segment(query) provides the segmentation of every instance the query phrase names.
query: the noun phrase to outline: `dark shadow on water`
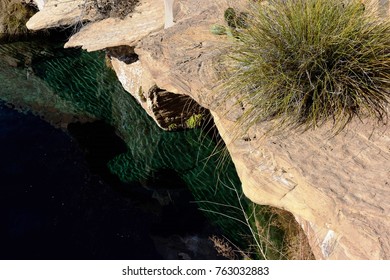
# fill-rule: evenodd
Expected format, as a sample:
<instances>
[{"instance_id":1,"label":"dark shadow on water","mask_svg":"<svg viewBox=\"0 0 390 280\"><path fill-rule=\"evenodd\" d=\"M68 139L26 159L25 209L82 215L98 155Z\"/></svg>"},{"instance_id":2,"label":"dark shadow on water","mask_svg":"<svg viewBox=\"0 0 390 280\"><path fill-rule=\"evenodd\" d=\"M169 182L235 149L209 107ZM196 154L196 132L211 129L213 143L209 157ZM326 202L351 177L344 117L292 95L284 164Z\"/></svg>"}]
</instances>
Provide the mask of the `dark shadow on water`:
<instances>
[{"instance_id":1,"label":"dark shadow on water","mask_svg":"<svg viewBox=\"0 0 390 280\"><path fill-rule=\"evenodd\" d=\"M242 220L242 214L231 208L217 205L238 205L235 188L240 189L240 183L230 158L221 163L218 150L224 151L220 138L212 123L208 122L203 131L199 129L168 133L159 129L130 95L124 91L114 72L106 67L103 52L89 53L76 49L63 49L61 45L48 42L46 47L40 42L16 42L0 46L0 56L8 58L10 64L0 68L0 99L7 103L42 116L56 127L68 128L69 134L54 129L30 114L25 121L13 123L26 115L16 114L3 120L4 140L9 144L4 144L1 151L6 155L1 160L1 182L10 182L0 190L13 199L1 198L4 219L11 221L21 221L21 225L8 222L3 224L2 240L11 240L0 253L0 258L95 258L179 258L179 252L194 258L217 258L214 252L199 254L210 249L209 236L216 234L225 235L236 244L246 246L246 241L241 237L248 234L248 229L236 220ZM10 228L22 229L23 238L13 239L20 235L18 230L9 232ZM14 194L15 190L24 198L23 203L18 202L20 198ZM24 223L34 230L24 233ZM30 183L33 191L27 189L29 194L22 193ZM53 198L46 198L52 192L56 192ZM20 214L13 216L11 208ZM43 215L43 221L33 222ZM53 133L60 141L52 138ZM38 202L31 207L31 201Z\"/></svg>"},{"instance_id":2,"label":"dark shadow on water","mask_svg":"<svg viewBox=\"0 0 390 280\"><path fill-rule=\"evenodd\" d=\"M7 108L1 107L0 128L0 153L2 157L0 163L0 228L0 259L150 259L161 258L155 249L152 241L146 232L151 228L157 217L138 207L129 199L120 196L98 176L91 173L77 144L65 133L50 126L38 118L31 115L20 114Z\"/></svg>"},{"instance_id":3,"label":"dark shadow on water","mask_svg":"<svg viewBox=\"0 0 390 280\"><path fill-rule=\"evenodd\" d=\"M49 125L37 117L30 114L22 114L0 105L0 255L0 259L160 259L164 257L156 251L155 243L161 249L160 239L171 234L199 234L204 225L204 218L187 202L193 198L171 171L159 171L160 175L150 182L127 184L112 179L104 164L117 153L125 151L126 147L115 134L113 129L101 122L84 125L71 125L70 130L77 140L78 144L68 134ZM165 205L161 204L158 197L163 198L166 192L171 192L171 201ZM167 176L176 181L175 191L171 191ZM154 185L163 187L154 189ZM126 190L126 195L120 190Z\"/></svg>"},{"instance_id":4,"label":"dark shadow on water","mask_svg":"<svg viewBox=\"0 0 390 280\"><path fill-rule=\"evenodd\" d=\"M107 167L108 161L117 155L127 151L127 147L123 140L120 139L115 133L115 129L109 125L102 121L94 121L96 122L84 123L70 123L67 128L69 132L77 141L80 147L83 151L86 159L92 172L99 174L109 183L116 183L120 180L110 173Z\"/></svg>"}]
</instances>

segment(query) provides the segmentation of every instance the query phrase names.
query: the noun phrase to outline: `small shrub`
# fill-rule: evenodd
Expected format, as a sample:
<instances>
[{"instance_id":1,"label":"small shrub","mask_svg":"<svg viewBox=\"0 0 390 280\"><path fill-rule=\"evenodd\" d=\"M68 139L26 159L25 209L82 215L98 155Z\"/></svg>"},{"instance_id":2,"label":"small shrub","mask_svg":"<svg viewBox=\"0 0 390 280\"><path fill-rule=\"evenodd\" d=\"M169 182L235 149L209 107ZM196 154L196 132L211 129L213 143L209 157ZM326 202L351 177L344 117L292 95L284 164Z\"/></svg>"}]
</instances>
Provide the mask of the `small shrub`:
<instances>
[{"instance_id":1,"label":"small shrub","mask_svg":"<svg viewBox=\"0 0 390 280\"><path fill-rule=\"evenodd\" d=\"M202 124L203 119L203 115L201 114L193 114L192 116L185 121L187 128L191 128L190 129L198 127Z\"/></svg>"},{"instance_id":2,"label":"small shrub","mask_svg":"<svg viewBox=\"0 0 390 280\"><path fill-rule=\"evenodd\" d=\"M30 32L25 25L29 18L33 16L36 11L36 7L30 4L23 1L13 0L0 0L0 39L10 39L25 36Z\"/></svg>"},{"instance_id":3,"label":"small shrub","mask_svg":"<svg viewBox=\"0 0 390 280\"><path fill-rule=\"evenodd\" d=\"M168 131L173 131L177 129L178 127L178 125L174 123L171 123L168 127Z\"/></svg>"},{"instance_id":4,"label":"small shrub","mask_svg":"<svg viewBox=\"0 0 390 280\"><path fill-rule=\"evenodd\" d=\"M230 7L226 9L224 13L224 18L229 27L235 28L237 19L236 21L237 16L235 10L232 8Z\"/></svg>"},{"instance_id":5,"label":"small shrub","mask_svg":"<svg viewBox=\"0 0 390 280\"><path fill-rule=\"evenodd\" d=\"M245 20L248 28L239 30L226 63L226 73L223 91L226 97L234 96L245 109L238 123L247 129L260 121L275 120L272 129L299 128L309 129L317 127L328 121L333 121L333 130L338 133L354 117L362 118L370 116L384 123L387 119L390 91L390 19L378 19L358 0L291 0L275 1L265 3L255 3Z\"/></svg>"},{"instance_id":6,"label":"small shrub","mask_svg":"<svg viewBox=\"0 0 390 280\"><path fill-rule=\"evenodd\" d=\"M218 35L222 35L226 34L226 27L222 25L215 24L210 27L210 32L213 34Z\"/></svg>"},{"instance_id":7,"label":"small shrub","mask_svg":"<svg viewBox=\"0 0 390 280\"><path fill-rule=\"evenodd\" d=\"M135 8L139 3L139 0L87 0L85 3L85 7L87 11L92 9L97 11L102 18L115 17L123 19L129 14L133 12Z\"/></svg>"}]
</instances>

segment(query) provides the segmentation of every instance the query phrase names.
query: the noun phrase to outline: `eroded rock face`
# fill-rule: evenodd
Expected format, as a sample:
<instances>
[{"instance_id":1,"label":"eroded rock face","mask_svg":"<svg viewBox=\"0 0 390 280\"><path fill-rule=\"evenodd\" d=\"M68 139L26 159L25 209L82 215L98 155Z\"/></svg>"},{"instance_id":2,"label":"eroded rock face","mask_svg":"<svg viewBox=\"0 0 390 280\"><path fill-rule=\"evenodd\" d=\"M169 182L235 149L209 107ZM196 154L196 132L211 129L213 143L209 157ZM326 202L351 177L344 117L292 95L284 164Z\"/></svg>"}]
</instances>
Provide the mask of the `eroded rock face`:
<instances>
[{"instance_id":1,"label":"eroded rock face","mask_svg":"<svg viewBox=\"0 0 390 280\"><path fill-rule=\"evenodd\" d=\"M155 85L164 92L187 95L205 107L212 110L216 125L230 152L241 180L244 192L254 203L271 205L291 212L304 229L317 259L390 259L390 181L390 134L388 126L374 128L377 124L352 122L343 133L331 138L327 133L329 126L303 133L289 132L282 135L264 136L266 124L259 125L244 135L240 135L235 119L242 113L238 107L236 114L226 114L225 108L235 104L235 100L220 100L217 89L221 55L226 52L229 41L225 35L217 36L210 33L210 26L217 23L223 24L223 13L232 3L228 0L175 0L172 7L173 25L164 30L164 16L155 21L146 11L143 18L135 14L131 18L134 22L126 31L118 29L125 22L114 19L109 19L96 23L73 37L67 46L82 46L86 49L93 50L122 45L134 47L140 61L129 64L112 58L112 63L124 87L135 96L147 111L151 109L146 100ZM143 0L150 5L150 10L163 13L164 2L156 0ZM142 28L145 22L158 22L146 33ZM248 1L242 0L233 4L240 6Z\"/></svg>"},{"instance_id":2,"label":"eroded rock face","mask_svg":"<svg viewBox=\"0 0 390 280\"><path fill-rule=\"evenodd\" d=\"M310 131L303 134L290 133L278 136L261 138L265 131L260 126L251 132L251 140L234 139L230 131L237 128L234 123L221 118L214 114L214 119L221 134L228 146L242 182L245 195L258 204L269 204L292 212L303 227L307 234L317 259L388 259L390 247L388 236L390 225L388 217L390 209L388 179L390 174L389 159L390 134L385 126L372 131L372 124L363 124L356 122L350 125L347 131L332 138L326 132L326 128Z\"/></svg>"},{"instance_id":3,"label":"eroded rock face","mask_svg":"<svg viewBox=\"0 0 390 280\"><path fill-rule=\"evenodd\" d=\"M117 18L109 18L89 24L82 28L79 32L72 36L65 46L66 47L73 47L82 46L83 49L90 51L100 50L109 47L113 47L122 45L135 46L138 42L138 41L152 33L164 28L164 3L160 0L140 0L139 4L135 7L135 11L130 15L123 19Z\"/></svg>"},{"instance_id":4,"label":"eroded rock face","mask_svg":"<svg viewBox=\"0 0 390 280\"><path fill-rule=\"evenodd\" d=\"M125 90L132 94L144 109L156 122L163 130L175 130L185 128L187 128L187 121L191 116L200 114L205 116L210 113L202 107L187 95L177 94L158 88L153 79L149 71L139 61L129 64L127 64L115 58L112 58L112 65L117 75Z\"/></svg>"},{"instance_id":5,"label":"eroded rock face","mask_svg":"<svg viewBox=\"0 0 390 280\"><path fill-rule=\"evenodd\" d=\"M159 86L170 91L178 93L188 94L199 103L208 108L212 108L216 97L208 93L213 90L217 84L218 74L215 67L221 55L228 44L226 36L215 36L209 31L211 25L218 22L224 24L223 14L224 8L228 7L227 1L216 0L218 1L175 1L174 6L174 11L176 24L171 27L151 36L146 37L136 46L135 50L144 66L149 69L154 79Z\"/></svg>"},{"instance_id":6,"label":"eroded rock face","mask_svg":"<svg viewBox=\"0 0 390 280\"><path fill-rule=\"evenodd\" d=\"M72 26L87 20L92 20L98 17L96 11L85 11L85 0L72 0L68 1L60 0L48 0L41 8L40 6L40 11L33 16L26 24L28 29L33 30L38 30L48 28L63 26Z\"/></svg>"}]
</instances>

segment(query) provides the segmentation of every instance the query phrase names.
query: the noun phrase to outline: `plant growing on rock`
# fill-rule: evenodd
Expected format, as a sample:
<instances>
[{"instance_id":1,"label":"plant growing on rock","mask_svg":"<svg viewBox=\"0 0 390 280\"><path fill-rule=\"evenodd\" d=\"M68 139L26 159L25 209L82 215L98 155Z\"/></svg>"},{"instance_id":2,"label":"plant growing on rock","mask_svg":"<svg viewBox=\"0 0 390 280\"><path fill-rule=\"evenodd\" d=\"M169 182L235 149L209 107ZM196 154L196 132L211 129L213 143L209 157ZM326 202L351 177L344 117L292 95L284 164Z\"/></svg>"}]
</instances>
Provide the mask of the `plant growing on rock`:
<instances>
[{"instance_id":1,"label":"plant growing on rock","mask_svg":"<svg viewBox=\"0 0 390 280\"><path fill-rule=\"evenodd\" d=\"M25 24L31 16L33 16L36 11L36 7L29 2L25 1L11 0L0 0L0 39L11 39L15 37L25 36L29 32Z\"/></svg>"},{"instance_id":2,"label":"plant growing on rock","mask_svg":"<svg viewBox=\"0 0 390 280\"><path fill-rule=\"evenodd\" d=\"M87 11L91 10L96 10L101 17L104 18L113 17L117 17L122 19L126 17L126 16L134 11L135 7L139 4L139 0L87 0L85 3L85 7Z\"/></svg>"},{"instance_id":3,"label":"plant growing on rock","mask_svg":"<svg viewBox=\"0 0 390 280\"><path fill-rule=\"evenodd\" d=\"M283 1L268 1L268 4L255 3L246 20L249 27L240 30L237 40L233 40L231 51L227 60L227 74L224 85L225 97L235 97L245 109L239 120L240 125L249 128L260 121L275 120L272 129L283 129L288 127L309 129L317 127L329 121L333 121L333 131L338 132L355 117L361 118L370 116L383 123L387 120L390 95L390 19L380 19L358 0L341 1L337 0L285 0Z\"/></svg>"},{"instance_id":4,"label":"plant growing on rock","mask_svg":"<svg viewBox=\"0 0 390 280\"><path fill-rule=\"evenodd\" d=\"M185 121L186 125L186 127L191 129L194 128L201 126L203 119L204 118L202 114L193 114L192 116Z\"/></svg>"},{"instance_id":5,"label":"plant growing on rock","mask_svg":"<svg viewBox=\"0 0 390 280\"><path fill-rule=\"evenodd\" d=\"M224 15L225 23L226 21L227 26L222 25L218 24L215 24L210 27L210 32L216 35L227 35L231 38L235 38L237 34L237 30L235 29L240 29L248 27L246 22L248 14L243 12L242 12L237 15L236 11L232 8L230 7L225 10Z\"/></svg>"}]
</instances>

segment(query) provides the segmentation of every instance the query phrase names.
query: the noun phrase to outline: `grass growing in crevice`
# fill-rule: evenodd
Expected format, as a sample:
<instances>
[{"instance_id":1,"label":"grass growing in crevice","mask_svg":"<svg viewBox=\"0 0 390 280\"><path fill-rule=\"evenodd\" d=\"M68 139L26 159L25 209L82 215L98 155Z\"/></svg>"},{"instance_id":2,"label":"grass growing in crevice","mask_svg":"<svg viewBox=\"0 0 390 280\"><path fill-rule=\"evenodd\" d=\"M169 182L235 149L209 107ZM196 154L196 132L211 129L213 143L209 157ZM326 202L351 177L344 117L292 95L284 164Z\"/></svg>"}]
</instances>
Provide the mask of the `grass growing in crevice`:
<instances>
[{"instance_id":1,"label":"grass growing in crevice","mask_svg":"<svg viewBox=\"0 0 390 280\"><path fill-rule=\"evenodd\" d=\"M269 206L263 206L252 203L250 209L252 212L249 221L250 226L257 230L255 232L254 238L258 239L257 243L262 245L264 254L270 259L306 260L315 259L307 238L304 232L291 213L284 210ZM260 249L254 247L257 251Z\"/></svg>"},{"instance_id":2,"label":"grass growing in crevice","mask_svg":"<svg viewBox=\"0 0 390 280\"><path fill-rule=\"evenodd\" d=\"M285 235L283 241L283 252L287 259L294 260L311 260L315 258L310 245L307 237L301 226L298 223L290 212L284 210L270 207L271 211L275 216L274 220L275 226L279 228L284 231Z\"/></svg>"},{"instance_id":3,"label":"grass growing in crevice","mask_svg":"<svg viewBox=\"0 0 390 280\"><path fill-rule=\"evenodd\" d=\"M269 206L255 204L245 197L242 191L233 181L227 183L220 182L221 186L227 191L235 194L236 200L234 204L226 204L214 201L197 201L202 207L199 209L215 216L219 215L226 219L230 219L238 225L242 226L240 239L244 242L237 244L225 237L219 237L213 236L210 238L219 254L229 259L252 259L275 260L309 260L314 258L309 242L304 232L291 213L284 210ZM241 244L246 244L244 248Z\"/></svg>"},{"instance_id":4,"label":"grass growing in crevice","mask_svg":"<svg viewBox=\"0 0 390 280\"><path fill-rule=\"evenodd\" d=\"M201 126L203 118L204 118L202 114L195 114L188 118L185 122L188 128L195 128Z\"/></svg>"},{"instance_id":5,"label":"grass growing in crevice","mask_svg":"<svg viewBox=\"0 0 390 280\"><path fill-rule=\"evenodd\" d=\"M254 125L264 121L273 121L271 130L280 131L290 128L299 128L305 130L318 127L330 121L333 123L332 132L338 133L354 118L362 119L368 117L376 119L380 123L386 123L388 116L388 105L390 98L390 20L377 18L371 10L369 5L364 5L358 0L341 1L337 0L286 0L284 1L262 1L254 3L247 18L247 28L239 29L228 57L225 61L226 70L222 91L225 98L235 97L244 109L242 116L238 120L239 125L247 130Z\"/></svg>"}]
</instances>

